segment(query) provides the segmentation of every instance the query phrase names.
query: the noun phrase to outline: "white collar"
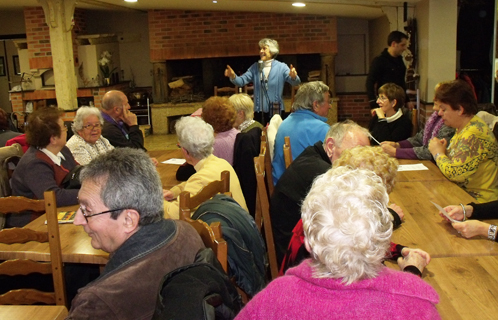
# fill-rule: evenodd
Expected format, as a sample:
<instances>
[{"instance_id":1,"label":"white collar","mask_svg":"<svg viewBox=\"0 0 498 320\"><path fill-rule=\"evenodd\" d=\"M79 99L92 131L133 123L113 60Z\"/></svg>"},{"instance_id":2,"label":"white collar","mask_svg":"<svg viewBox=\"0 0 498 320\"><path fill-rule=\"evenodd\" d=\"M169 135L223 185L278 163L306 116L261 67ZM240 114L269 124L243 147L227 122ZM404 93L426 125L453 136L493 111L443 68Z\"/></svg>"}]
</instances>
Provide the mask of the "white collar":
<instances>
[{"instance_id":1,"label":"white collar","mask_svg":"<svg viewBox=\"0 0 498 320\"><path fill-rule=\"evenodd\" d=\"M403 114L401 108L398 109L398 110L393 116L389 117L386 118L387 123L390 123L395 121L399 119Z\"/></svg>"},{"instance_id":2,"label":"white collar","mask_svg":"<svg viewBox=\"0 0 498 320\"><path fill-rule=\"evenodd\" d=\"M53 162L59 166L61 165L61 159L66 160L63 154L60 152L56 155L52 153L52 152L45 148L43 148L39 150L47 155Z\"/></svg>"}]
</instances>

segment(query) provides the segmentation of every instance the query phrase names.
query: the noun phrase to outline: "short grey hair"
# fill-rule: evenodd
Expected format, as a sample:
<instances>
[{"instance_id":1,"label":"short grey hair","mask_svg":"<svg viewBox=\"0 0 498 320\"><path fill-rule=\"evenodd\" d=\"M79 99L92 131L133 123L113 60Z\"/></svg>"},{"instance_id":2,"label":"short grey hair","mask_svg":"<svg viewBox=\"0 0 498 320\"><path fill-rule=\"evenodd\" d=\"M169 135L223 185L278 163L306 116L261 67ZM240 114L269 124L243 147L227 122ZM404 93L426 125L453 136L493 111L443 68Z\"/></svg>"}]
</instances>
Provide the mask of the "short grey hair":
<instances>
[{"instance_id":1,"label":"short grey hair","mask_svg":"<svg viewBox=\"0 0 498 320\"><path fill-rule=\"evenodd\" d=\"M264 38L259 41L259 47L261 48L267 45L271 54L272 58L275 58L279 53L279 46L277 41L272 39L266 38Z\"/></svg>"},{"instance_id":2,"label":"short grey hair","mask_svg":"<svg viewBox=\"0 0 498 320\"><path fill-rule=\"evenodd\" d=\"M116 148L104 154L103 154L92 160L89 164L85 166L80 175L80 179L82 183L88 180L101 185L100 197L105 205L111 210L116 209L135 209L140 215L139 225L141 226L153 223L163 219L164 210L163 205L163 193L162 184L158 173L150 158L143 150L128 148ZM122 211L116 211L111 213L112 219L117 219Z\"/></svg>"},{"instance_id":3,"label":"short grey hair","mask_svg":"<svg viewBox=\"0 0 498 320\"><path fill-rule=\"evenodd\" d=\"M292 107L293 111L302 110L308 110L312 111L314 102L322 103L324 100L324 93L328 92L329 88L326 84L321 81L313 81L301 85L296 93Z\"/></svg>"},{"instance_id":4,"label":"short grey hair","mask_svg":"<svg viewBox=\"0 0 498 320\"><path fill-rule=\"evenodd\" d=\"M200 118L188 116L187 117L183 117L176 123L175 128L179 143L192 157L198 160L201 160L208 157L213 153L214 135L213 127Z\"/></svg>"},{"instance_id":5,"label":"short grey hair","mask_svg":"<svg viewBox=\"0 0 498 320\"><path fill-rule=\"evenodd\" d=\"M121 98L121 94L125 95L122 91L116 90L112 90L107 92L104 96L102 100L102 109L106 110L107 111L111 110L112 108L123 103L123 101Z\"/></svg>"},{"instance_id":6,"label":"short grey hair","mask_svg":"<svg viewBox=\"0 0 498 320\"><path fill-rule=\"evenodd\" d=\"M343 141L345 137L346 137L351 133L363 133L367 137L369 137L369 131L365 128L362 127L353 121L351 120L346 120L346 121L334 123L327 132L323 146L326 150L326 142L328 138L333 138L334 142L337 147L341 147Z\"/></svg>"},{"instance_id":7,"label":"short grey hair","mask_svg":"<svg viewBox=\"0 0 498 320\"><path fill-rule=\"evenodd\" d=\"M315 179L310 191L302 204L302 219L305 236L311 249L313 272L313 276L317 278L330 278L341 279L344 284L348 285L356 281L376 277L383 267L382 263L388 251L392 232L391 216L387 207L389 198L382 180L374 172L363 169L353 169L349 167L339 167L331 169L324 174Z\"/></svg>"},{"instance_id":8,"label":"short grey hair","mask_svg":"<svg viewBox=\"0 0 498 320\"><path fill-rule=\"evenodd\" d=\"M103 125L104 121L100 111L98 108L89 106L81 106L76 112L76 114L71 128L72 128L73 133L77 133L77 132L82 130L83 128L84 120L89 116L93 115L97 116L101 125Z\"/></svg>"},{"instance_id":9,"label":"short grey hair","mask_svg":"<svg viewBox=\"0 0 498 320\"><path fill-rule=\"evenodd\" d=\"M248 94L244 93L239 93L231 96L230 96L229 100L233 105L235 109L236 113L237 113L241 110L243 111L245 116L245 120L252 120L254 117L254 103L250 96Z\"/></svg>"}]
</instances>

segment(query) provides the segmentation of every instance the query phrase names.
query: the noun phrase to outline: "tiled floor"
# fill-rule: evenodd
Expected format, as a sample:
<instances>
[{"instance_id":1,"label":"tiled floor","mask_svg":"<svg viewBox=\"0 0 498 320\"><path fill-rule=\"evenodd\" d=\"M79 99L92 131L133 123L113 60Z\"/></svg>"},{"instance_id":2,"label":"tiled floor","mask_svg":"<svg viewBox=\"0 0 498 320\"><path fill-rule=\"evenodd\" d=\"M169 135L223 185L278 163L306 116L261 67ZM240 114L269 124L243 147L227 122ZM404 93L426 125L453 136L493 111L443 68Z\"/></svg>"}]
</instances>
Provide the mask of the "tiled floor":
<instances>
[{"instance_id":1,"label":"tiled floor","mask_svg":"<svg viewBox=\"0 0 498 320\"><path fill-rule=\"evenodd\" d=\"M166 135L149 135L145 137L145 147L148 151L163 150L167 150L176 149L177 147L177 138L176 134L168 134Z\"/></svg>"}]
</instances>

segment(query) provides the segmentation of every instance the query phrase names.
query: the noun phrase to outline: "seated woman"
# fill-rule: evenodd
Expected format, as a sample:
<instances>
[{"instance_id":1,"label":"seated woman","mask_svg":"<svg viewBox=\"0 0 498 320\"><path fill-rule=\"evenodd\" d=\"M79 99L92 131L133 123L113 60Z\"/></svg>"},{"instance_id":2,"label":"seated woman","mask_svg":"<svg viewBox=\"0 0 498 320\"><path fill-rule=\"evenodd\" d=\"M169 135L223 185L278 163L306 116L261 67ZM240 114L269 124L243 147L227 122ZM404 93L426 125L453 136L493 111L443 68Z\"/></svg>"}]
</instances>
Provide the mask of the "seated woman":
<instances>
[{"instance_id":1,"label":"seated woman","mask_svg":"<svg viewBox=\"0 0 498 320\"><path fill-rule=\"evenodd\" d=\"M0 108L0 147L2 147L6 146L6 142L11 139L20 135L21 135L21 133L12 131L9 125L8 116L7 112Z\"/></svg>"},{"instance_id":2,"label":"seated woman","mask_svg":"<svg viewBox=\"0 0 498 320\"><path fill-rule=\"evenodd\" d=\"M43 192L50 190L55 191L57 206L65 206L74 205L78 203L77 197L79 189L64 189L62 182L66 176L77 164L69 149L65 146L66 142L67 130L62 119L63 111L56 108L42 108L32 112L28 118L28 125L26 128L26 137L27 141L30 146L26 153L22 156L14 172L11 180L12 190L12 194L16 196L22 196L34 199L43 199ZM10 226L19 226L24 225L30 221L30 215L20 215L8 217L8 222Z\"/></svg>"},{"instance_id":3,"label":"seated woman","mask_svg":"<svg viewBox=\"0 0 498 320\"><path fill-rule=\"evenodd\" d=\"M436 89L435 100L440 106L439 112L445 125L456 129L456 133L449 142L445 139L434 138L430 140L429 149L436 163L446 178L456 183L472 196L480 203L498 200L498 144L494 135L483 120L476 116L477 110L477 104L475 96L470 86L462 80L455 80L443 83Z\"/></svg>"},{"instance_id":4,"label":"seated woman","mask_svg":"<svg viewBox=\"0 0 498 320\"><path fill-rule=\"evenodd\" d=\"M377 101L380 107L372 110L373 116L369 124L369 130L371 134L378 142L389 141L397 142L409 138L413 127L410 119L407 113L403 113L402 108L404 107L405 93L401 87L393 83L387 83L379 88L378 93L379 95ZM377 142L374 139L371 144L376 146Z\"/></svg>"},{"instance_id":5,"label":"seated woman","mask_svg":"<svg viewBox=\"0 0 498 320\"><path fill-rule=\"evenodd\" d=\"M358 146L353 148L344 150L339 157L333 164L334 168L345 166L353 168L358 168L370 170L377 174L382 180L389 195L395 186L398 167L398 161L385 153L381 147ZM289 247L282 263L280 270L280 275L283 275L287 269L298 264L304 259L309 257L309 252L305 250L302 239L305 236L301 219L293 229L293 235L289 244ZM399 257L406 256L411 250L415 250L423 255L426 259L428 264L430 260L430 255L424 251L417 249L411 249L399 244L392 243L389 254L386 258L396 261ZM395 204L391 204L388 209L393 218L393 228L395 229L401 225L404 215L402 209ZM410 268L405 271L421 275L421 270Z\"/></svg>"},{"instance_id":6,"label":"seated woman","mask_svg":"<svg viewBox=\"0 0 498 320\"><path fill-rule=\"evenodd\" d=\"M439 315L435 305L439 300L437 292L417 276L387 268L382 263L389 249L392 232L392 219L387 207L389 199L381 178L369 170L338 167L330 170L316 179L303 203L302 210L306 249L311 253L311 259L304 260L300 265L287 271L285 275L276 279L249 301L239 314L236 319L329 319L334 315L346 319L363 319L367 318L384 319L438 319ZM426 260L418 252L411 252L397 261L401 268L408 265L414 265L423 269Z\"/></svg>"},{"instance_id":7,"label":"seated woman","mask_svg":"<svg viewBox=\"0 0 498 320\"><path fill-rule=\"evenodd\" d=\"M262 124L254 120L254 102L248 94L242 93L238 93L240 94L235 94L230 97L229 100L233 105L235 109L236 114L236 118L233 127L239 130L243 133L247 132L254 128L263 128Z\"/></svg>"},{"instance_id":8,"label":"seated woman","mask_svg":"<svg viewBox=\"0 0 498 320\"><path fill-rule=\"evenodd\" d=\"M453 228L457 230L459 234L466 238L471 238L477 236L487 237L490 241L498 241L497 236L497 226L477 220L480 219L498 219L498 201L492 201L487 203L471 203L464 206L463 204L457 205L451 205L444 208L447 214L453 219L461 222L452 223ZM448 220L441 212L440 216Z\"/></svg>"},{"instance_id":9,"label":"seated woman","mask_svg":"<svg viewBox=\"0 0 498 320\"><path fill-rule=\"evenodd\" d=\"M235 110L232 104L227 97L222 97L214 96L205 101L202 111L202 119L213 127L215 135L214 148L213 154L218 157L224 159L233 165L234 143L239 130L234 128L233 125L235 121Z\"/></svg>"},{"instance_id":10,"label":"seated woman","mask_svg":"<svg viewBox=\"0 0 498 320\"><path fill-rule=\"evenodd\" d=\"M420 131L413 137L398 142L390 141L385 141L381 143L381 145L384 151L391 156L400 159L409 159L432 160L432 156L428 148L429 141L434 137L441 139L446 139L447 141L451 139L456 129L444 125L442 117L439 114L439 104L435 101L433 108L434 111L427 121L424 129ZM434 88L437 89L439 84Z\"/></svg>"},{"instance_id":11,"label":"seated woman","mask_svg":"<svg viewBox=\"0 0 498 320\"><path fill-rule=\"evenodd\" d=\"M94 107L80 107L76 113L72 127L74 135L68 140L67 145L77 162L82 165L86 165L93 159L97 157L98 155L106 153L114 148L109 142L108 140L101 135L103 123L103 119L98 108Z\"/></svg>"},{"instance_id":12,"label":"seated woman","mask_svg":"<svg viewBox=\"0 0 498 320\"><path fill-rule=\"evenodd\" d=\"M183 117L176 123L175 128L178 138L178 144L187 163L193 166L196 172L186 181L168 190L164 190L164 197L166 201L164 205L165 213L165 218L179 219L179 203L178 196L183 191L188 191L193 196L197 194L201 189L212 181L219 180L221 176L221 172L226 171L230 171L230 191L234 200L243 208L247 210L245 199L242 192L239 180L232 166L225 160L217 157L213 154L214 132L212 126L208 124L198 117Z\"/></svg>"}]
</instances>

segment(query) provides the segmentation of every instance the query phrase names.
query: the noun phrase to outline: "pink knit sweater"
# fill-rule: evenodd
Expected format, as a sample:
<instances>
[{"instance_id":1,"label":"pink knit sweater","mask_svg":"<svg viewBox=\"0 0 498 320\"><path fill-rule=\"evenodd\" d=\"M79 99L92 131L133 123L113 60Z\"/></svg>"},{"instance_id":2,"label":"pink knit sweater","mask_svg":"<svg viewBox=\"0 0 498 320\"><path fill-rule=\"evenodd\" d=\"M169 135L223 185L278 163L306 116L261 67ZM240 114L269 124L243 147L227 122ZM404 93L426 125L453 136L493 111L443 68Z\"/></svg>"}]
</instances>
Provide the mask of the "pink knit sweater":
<instances>
[{"instance_id":1,"label":"pink knit sweater","mask_svg":"<svg viewBox=\"0 0 498 320\"><path fill-rule=\"evenodd\" d=\"M213 154L219 158L224 159L232 165L233 165L234 147L236 136L240 131L234 128L227 131L221 132L216 134L214 143L213 148Z\"/></svg>"},{"instance_id":2,"label":"pink knit sweater","mask_svg":"<svg viewBox=\"0 0 498 320\"><path fill-rule=\"evenodd\" d=\"M356 282L348 286L343 285L340 280L327 278L312 278L312 269L308 258L295 268L289 269L285 275L273 281L262 291L255 296L238 315L235 319L319 319L441 319L435 306L439 301L439 296L433 288L415 275L392 270L384 267L376 278Z\"/></svg>"}]
</instances>

